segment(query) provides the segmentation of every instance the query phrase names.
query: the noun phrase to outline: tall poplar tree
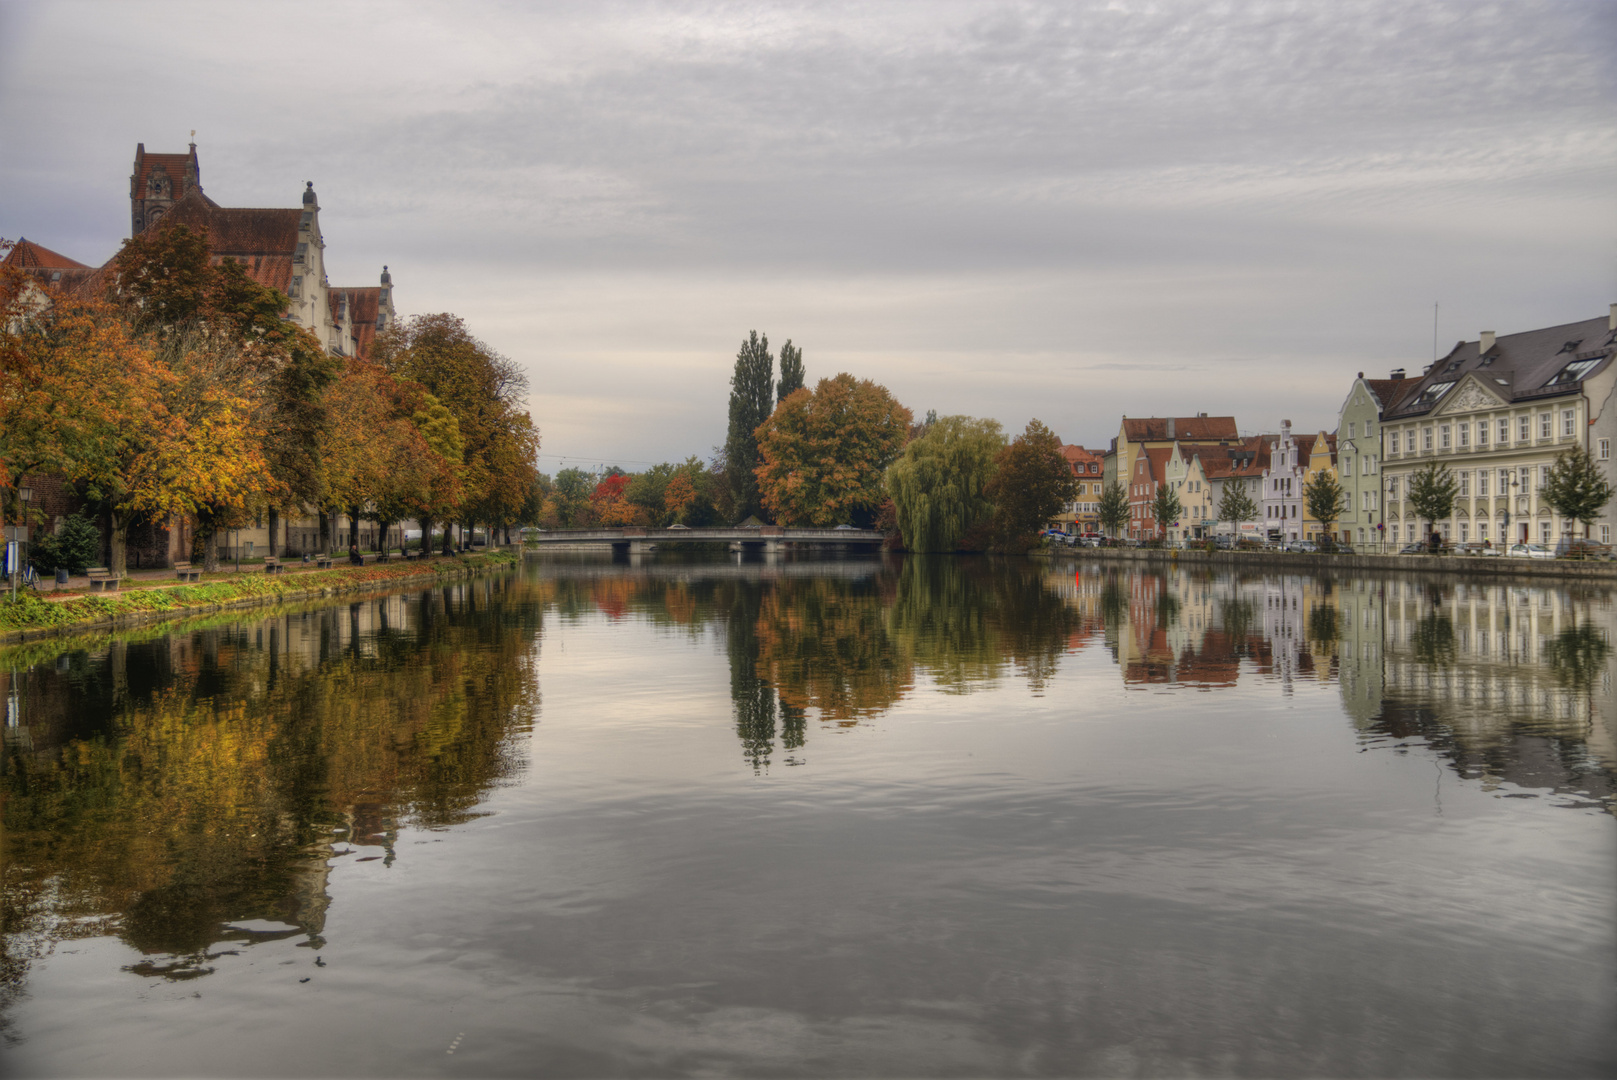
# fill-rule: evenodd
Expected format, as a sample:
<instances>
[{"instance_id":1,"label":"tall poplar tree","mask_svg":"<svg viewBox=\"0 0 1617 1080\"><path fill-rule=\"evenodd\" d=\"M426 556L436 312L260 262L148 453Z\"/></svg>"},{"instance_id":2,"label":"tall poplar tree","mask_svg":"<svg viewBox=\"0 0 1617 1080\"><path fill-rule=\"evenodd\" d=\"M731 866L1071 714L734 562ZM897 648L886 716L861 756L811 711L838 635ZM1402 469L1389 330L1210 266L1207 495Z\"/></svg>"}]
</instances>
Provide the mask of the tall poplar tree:
<instances>
[{"instance_id":1,"label":"tall poplar tree","mask_svg":"<svg viewBox=\"0 0 1617 1080\"><path fill-rule=\"evenodd\" d=\"M789 338L781 349L780 360L780 378L776 393L776 402L784 401L792 392L805 387L805 373L802 357L802 350L793 346Z\"/></svg>"},{"instance_id":2,"label":"tall poplar tree","mask_svg":"<svg viewBox=\"0 0 1617 1080\"><path fill-rule=\"evenodd\" d=\"M725 464L734 505L733 514L739 520L760 513L761 507L755 471L759 460L757 430L770 416L774 408L773 357L768 348L767 335L761 336L754 329L742 344L737 356L731 383L728 432L725 447Z\"/></svg>"}]
</instances>

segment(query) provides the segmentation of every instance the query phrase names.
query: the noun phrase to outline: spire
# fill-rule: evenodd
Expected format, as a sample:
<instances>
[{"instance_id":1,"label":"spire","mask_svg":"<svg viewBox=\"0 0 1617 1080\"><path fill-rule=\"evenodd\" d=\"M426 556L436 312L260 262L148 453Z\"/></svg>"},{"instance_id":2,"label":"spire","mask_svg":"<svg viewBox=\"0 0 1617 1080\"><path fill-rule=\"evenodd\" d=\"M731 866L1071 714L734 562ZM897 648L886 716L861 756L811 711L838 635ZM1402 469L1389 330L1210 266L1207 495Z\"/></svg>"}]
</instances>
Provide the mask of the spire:
<instances>
[{"instance_id":1,"label":"spire","mask_svg":"<svg viewBox=\"0 0 1617 1080\"><path fill-rule=\"evenodd\" d=\"M317 197L314 191L312 180L306 183L306 189L302 196L302 203L307 208L311 208L318 209L318 204Z\"/></svg>"}]
</instances>

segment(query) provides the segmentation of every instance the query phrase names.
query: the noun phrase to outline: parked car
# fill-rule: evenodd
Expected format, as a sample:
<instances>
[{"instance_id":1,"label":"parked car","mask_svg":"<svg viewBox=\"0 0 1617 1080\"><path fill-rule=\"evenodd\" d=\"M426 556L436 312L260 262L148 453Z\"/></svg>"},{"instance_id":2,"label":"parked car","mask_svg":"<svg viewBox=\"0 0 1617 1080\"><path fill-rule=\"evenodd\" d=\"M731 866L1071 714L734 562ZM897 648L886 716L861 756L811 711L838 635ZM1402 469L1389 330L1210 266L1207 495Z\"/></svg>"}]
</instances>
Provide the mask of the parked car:
<instances>
[{"instance_id":1,"label":"parked car","mask_svg":"<svg viewBox=\"0 0 1617 1080\"><path fill-rule=\"evenodd\" d=\"M1612 555L1611 545L1602 545L1588 538L1576 537L1562 537L1554 550L1557 558L1602 559L1610 559Z\"/></svg>"},{"instance_id":2,"label":"parked car","mask_svg":"<svg viewBox=\"0 0 1617 1080\"><path fill-rule=\"evenodd\" d=\"M834 531L854 531L856 527L848 524L842 524L834 527Z\"/></svg>"},{"instance_id":3,"label":"parked car","mask_svg":"<svg viewBox=\"0 0 1617 1080\"><path fill-rule=\"evenodd\" d=\"M677 523L667 526L671 530L689 530L690 527L686 525Z\"/></svg>"},{"instance_id":4,"label":"parked car","mask_svg":"<svg viewBox=\"0 0 1617 1080\"><path fill-rule=\"evenodd\" d=\"M1508 555L1513 557L1551 559L1555 557L1554 552L1541 544L1519 543L1510 547Z\"/></svg>"},{"instance_id":5,"label":"parked car","mask_svg":"<svg viewBox=\"0 0 1617 1080\"><path fill-rule=\"evenodd\" d=\"M1314 553L1319 551L1318 545L1312 541L1304 539L1297 539L1285 542L1281 546L1282 551L1298 553Z\"/></svg>"},{"instance_id":6,"label":"parked car","mask_svg":"<svg viewBox=\"0 0 1617 1080\"><path fill-rule=\"evenodd\" d=\"M1428 552L1428 546L1426 542L1422 541L1418 541L1407 544L1398 553L1402 555L1407 555L1422 554Z\"/></svg>"},{"instance_id":7,"label":"parked car","mask_svg":"<svg viewBox=\"0 0 1617 1080\"><path fill-rule=\"evenodd\" d=\"M1337 554L1351 555L1355 555L1356 552L1352 545L1346 542L1336 541L1333 549Z\"/></svg>"}]
</instances>

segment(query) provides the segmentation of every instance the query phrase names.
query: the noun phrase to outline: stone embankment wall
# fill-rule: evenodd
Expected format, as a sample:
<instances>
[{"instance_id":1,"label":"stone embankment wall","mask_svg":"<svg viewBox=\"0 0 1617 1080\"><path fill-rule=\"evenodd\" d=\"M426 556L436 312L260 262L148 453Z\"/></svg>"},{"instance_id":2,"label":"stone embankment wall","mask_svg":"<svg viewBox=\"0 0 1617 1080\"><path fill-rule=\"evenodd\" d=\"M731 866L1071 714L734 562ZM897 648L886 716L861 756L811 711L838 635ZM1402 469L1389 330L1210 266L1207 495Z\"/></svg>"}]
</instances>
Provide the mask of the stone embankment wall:
<instances>
[{"instance_id":1,"label":"stone embankment wall","mask_svg":"<svg viewBox=\"0 0 1617 1080\"><path fill-rule=\"evenodd\" d=\"M1053 548L1034 554L1080 562L1135 564L1143 567L1169 565L1240 569L1290 569L1305 572L1372 570L1418 573L1447 573L1471 577L1580 579L1617 584L1617 562L1513 558L1505 556L1348 555L1321 553L1294 553L1263 551L1217 551L1102 548Z\"/></svg>"}]
</instances>

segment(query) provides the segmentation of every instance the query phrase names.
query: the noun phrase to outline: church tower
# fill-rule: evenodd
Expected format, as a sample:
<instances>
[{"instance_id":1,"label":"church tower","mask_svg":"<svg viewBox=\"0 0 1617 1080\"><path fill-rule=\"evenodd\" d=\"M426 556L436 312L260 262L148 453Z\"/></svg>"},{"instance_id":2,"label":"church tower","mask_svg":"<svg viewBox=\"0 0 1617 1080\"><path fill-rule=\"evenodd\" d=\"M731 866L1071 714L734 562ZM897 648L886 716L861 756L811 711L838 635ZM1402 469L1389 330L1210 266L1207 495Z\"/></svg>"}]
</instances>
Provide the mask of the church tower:
<instances>
[{"instance_id":1,"label":"church tower","mask_svg":"<svg viewBox=\"0 0 1617 1080\"><path fill-rule=\"evenodd\" d=\"M137 235L171 208L177 200L193 188L201 192L200 175L196 145L193 141L185 154L148 154L143 143L138 144L131 178L131 236Z\"/></svg>"}]
</instances>

